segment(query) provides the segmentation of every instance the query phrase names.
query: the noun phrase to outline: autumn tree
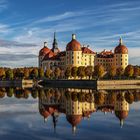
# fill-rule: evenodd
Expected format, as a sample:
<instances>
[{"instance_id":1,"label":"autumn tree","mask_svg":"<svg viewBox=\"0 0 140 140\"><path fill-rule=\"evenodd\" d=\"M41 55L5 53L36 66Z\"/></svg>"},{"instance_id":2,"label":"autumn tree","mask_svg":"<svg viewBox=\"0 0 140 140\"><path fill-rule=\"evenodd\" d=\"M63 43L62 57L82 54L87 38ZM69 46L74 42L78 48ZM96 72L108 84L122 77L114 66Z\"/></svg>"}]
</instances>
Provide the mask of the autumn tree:
<instances>
[{"instance_id":1,"label":"autumn tree","mask_svg":"<svg viewBox=\"0 0 140 140\"><path fill-rule=\"evenodd\" d=\"M55 78L59 79L58 78L60 77L61 71L59 67L57 67L56 69L55 67L54 74Z\"/></svg>"},{"instance_id":2,"label":"autumn tree","mask_svg":"<svg viewBox=\"0 0 140 140\"><path fill-rule=\"evenodd\" d=\"M78 67L77 75L82 79L85 75L85 67L83 66L79 66L81 67Z\"/></svg>"},{"instance_id":3,"label":"autumn tree","mask_svg":"<svg viewBox=\"0 0 140 140\"><path fill-rule=\"evenodd\" d=\"M39 68L38 72L39 78L44 78L44 72L43 68Z\"/></svg>"},{"instance_id":4,"label":"autumn tree","mask_svg":"<svg viewBox=\"0 0 140 140\"><path fill-rule=\"evenodd\" d=\"M72 67L71 72L72 77L76 78L78 69L77 67Z\"/></svg>"},{"instance_id":5,"label":"autumn tree","mask_svg":"<svg viewBox=\"0 0 140 140\"><path fill-rule=\"evenodd\" d=\"M121 67L117 68L117 69L116 73L119 78L121 78L124 74L124 69Z\"/></svg>"},{"instance_id":6,"label":"autumn tree","mask_svg":"<svg viewBox=\"0 0 140 140\"><path fill-rule=\"evenodd\" d=\"M116 67L115 66L111 66L109 69L109 72L108 73L111 78L115 77L116 75Z\"/></svg>"},{"instance_id":7,"label":"autumn tree","mask_svg":"<svg viewBox=\"0 0 140 140\"><path fill-rule=\"evenodd\" d=\"M103 66L101 65L96 65L94 68L94 74L93 75L98 78L102 78L104 76L105 70Z\"/></svg>"},{"instance_id":8,"label":"autumn tree","mask_svg":"<svg viewBox=\"0 0 140 140\"><path fill-rule=\"evenodd\" d=\"M134 71L133 75L136 79L137 76L139 76L140 70L140 68L136 66L135 68L134 66Z\"/></svg>"},{"instance_id":9,"label":"autumn tree","mask_svg":"<svg viewBox=\"0 0 140 140\"><path fill-rule=\"evenodd\" d=\"M6 78L5 77L5 72L4 68L0 68L0 79Z\"/></svg>"},{"instance_id":10,"label":"autumn tree","mask_svg":"<svg viewBox=\"0 0 140 140\"><path fill-rule=\"evenodd\" d=\"M24 78L27 79L29 78L30 73L28 68L24 68Z\"/></svg>"},{"instance_id":11,"label":"autumn tree","mask_svg":"<svg viewBox=\"0 0 140 140\"><path fill-rule=\"evenodd\" d=\"M51 69L47 69L45 73L46 78L50 78L51 77L51 73L52 73Z\"/></svg>"},{"instance_id":12,"label":"autumn tree","mask_svg":"<svg viewBox=\"0 0 140 140\"><path fill-rule=\"evenodd\" d=\"M130 104L132 104L134 101L134 95L132 93L128 92L126 93L125 94L125 100Z\"/></svg>"},{"instance_id":13,"label":"autumn tree","mask_svg":"<svg viewBox=\"0 0 140 140\"><path fill-rule=\"evenodd\" d=\"M95 104L99 105L103 105L104 101L105 101L105 97L104 93L98 92L100 93L95 93L94 96L95 100Z\"/></svg>"},{"instance_id":14,"label":"autumn tree","mask_svg":"<svg viewBox=\"0 0 140 140\"><path fill-rule=\"evenodd\" d=\"M132 65L128 65L125 69L125 73L124 71L125 76L130 77L132 77L134 73L134 69Z\"/></svg>"},{"instance_id":15,"label":"autumn tree","mask_svg":"<svg viewBox=\"0 0 140 140\"><path fill-rule=\"evenodd\" d=\"M38 78L38 69L36 68L34 68L31 73L31 77L34 78Z\"/></svg>"},{"instance_id":16,"label":"autumn tree","mask_svg":"<svg viewBox=\"0 0 140 140\"><path fill-rule=\"evenodd\" d=\"M71 67L67 67L65 73L65 77L68 78L71 76Z\"/></svg>"},{"instance_id":17,"label":"autumn tree","mask_svg":"<svg viewBox=\"0 0 140 140\"><path fill-rule=\"evenodd\" d=\"M91 66L87 66L85 69L85 75L89 77L89 80L91 78L93 71L93 67Z\"/></svg>"}]
</instances>

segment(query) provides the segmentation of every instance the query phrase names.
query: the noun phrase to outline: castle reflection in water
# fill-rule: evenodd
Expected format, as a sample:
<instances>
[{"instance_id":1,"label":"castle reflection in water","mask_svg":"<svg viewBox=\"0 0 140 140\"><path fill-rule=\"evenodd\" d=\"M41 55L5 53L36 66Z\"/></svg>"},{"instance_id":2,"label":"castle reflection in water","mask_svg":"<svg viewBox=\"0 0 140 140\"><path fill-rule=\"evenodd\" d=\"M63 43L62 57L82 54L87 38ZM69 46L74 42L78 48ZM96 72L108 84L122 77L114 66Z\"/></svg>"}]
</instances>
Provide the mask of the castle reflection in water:
<instances>
[{"instance_id":1,"label":"castle reflection in water","mask_svg":"<svg viewBox=\"0 0 140 140\"><path fill-rule=\"evenodd\" d=\"M107 90L102 90L82 89L75 89L69 88L65 89L59 88L48 88L45 89L41 88L26 89L18 88L0 88L0 97L2 98L6 96L11 97L22 98L26 98L26 99L30 97L39 99L38 100L39 112L40 114L43 118L45 122L47 121L49 117L51 117L54 125L54 130L56 127L58 119L61 114L65 114L67 121L71 124L72 128L72 132L75 133L76 129L76 128L81 121L86 118L89 119L92 114L97 112L99 111L104 113L105 114L109 112L111 113L118 118L120 125L121 128L124 124L124 120L128 117L129 111L129 105L133 103L134 102L140 101L140 90Z\"/></svg>"}]
</instances>

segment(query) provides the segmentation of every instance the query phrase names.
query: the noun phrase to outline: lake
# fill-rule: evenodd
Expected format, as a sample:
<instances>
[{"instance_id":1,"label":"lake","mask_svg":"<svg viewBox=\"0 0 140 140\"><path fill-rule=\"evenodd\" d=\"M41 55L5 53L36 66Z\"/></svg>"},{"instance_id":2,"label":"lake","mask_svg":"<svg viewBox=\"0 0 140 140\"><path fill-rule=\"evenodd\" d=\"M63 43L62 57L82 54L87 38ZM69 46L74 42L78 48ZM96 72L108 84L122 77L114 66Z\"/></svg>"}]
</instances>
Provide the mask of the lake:
<instances>
[{"instance_id":1,"label":"lake","mask_svg":"<svg viewBox=\"0 0 140 140\"><path fill-rule=\"evenodd\" d=\"M17 139L22 140L62 140L73 140L71 139L79 140L83 140L96 139L101 140L105 139L112 140L112 139L117 140L121 139L125 140L135 139L135 140L139 139L140 121L140 89L114 90L101 90L87 89L65 88L27 88L24 89L20 87L15 88L0 88L0 139L7 140L13 140Z\"/></svg>"}]
</instances>

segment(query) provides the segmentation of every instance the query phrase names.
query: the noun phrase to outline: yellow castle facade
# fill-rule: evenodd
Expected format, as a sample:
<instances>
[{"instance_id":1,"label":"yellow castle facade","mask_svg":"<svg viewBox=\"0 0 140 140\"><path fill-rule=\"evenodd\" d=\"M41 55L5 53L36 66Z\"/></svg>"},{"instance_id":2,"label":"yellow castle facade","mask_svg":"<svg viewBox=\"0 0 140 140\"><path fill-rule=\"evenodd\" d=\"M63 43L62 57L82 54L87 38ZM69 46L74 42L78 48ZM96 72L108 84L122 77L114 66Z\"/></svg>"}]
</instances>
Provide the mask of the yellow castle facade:
<instances>
[{"instance_id":1,"label":"yellow castle facade","mask_svg":"<svg viewBox=\"0 0 140 140\"><path fill-rule=\"evenodd\" d=\"M39 67L44 69L44 71L47 69L53 69L56 67L58 67L64 70L68 67L72 67L75 66L77 67L82 66L86 66L84 67L90 66L94 67L96 65L103 65L106 70L111 66L115 66L117 68L122 67L124 70L128 63L128 49L123 43L122 39L120 37L119 43L117 47L116 46L113 53L112 49L111 51L102 50L104 51L98 53L90 49L89 46L82 46L76 39L76 35L74 34L72 34L72 39L66 46L66 47L65 51L60 51L56 38L55 33L54 35L54 39L52 47L52 49L48 48L47 44L48 43L44 42L44 46L39 52L39 58L38 56L39 63Z\"/></svg>"}]
</instances>

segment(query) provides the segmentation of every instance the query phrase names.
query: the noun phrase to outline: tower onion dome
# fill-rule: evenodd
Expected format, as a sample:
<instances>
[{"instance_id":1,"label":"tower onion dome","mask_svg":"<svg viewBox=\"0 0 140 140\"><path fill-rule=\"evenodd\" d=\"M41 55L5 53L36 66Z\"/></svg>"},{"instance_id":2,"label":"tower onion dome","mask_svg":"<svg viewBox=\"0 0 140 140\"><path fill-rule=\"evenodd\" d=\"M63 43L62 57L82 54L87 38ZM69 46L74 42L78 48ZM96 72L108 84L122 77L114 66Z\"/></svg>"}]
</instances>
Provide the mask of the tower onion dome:
<instances>
[{"instance_id":1,"label":"tower onion dome","mask_svg":"<svg viewBox=\"0 0 140 140\"><path fill-rule=\"evenodd\" d=\"M43 109L39 109L40 114L45 118L47 118L51 115L50 114L48 111Z\"/></svg>"},{"instance_id":2,"label":"tower onion dome","mask_svg":"<svg viewBox=\"0 0 140 140\"><path fill-rule=\"evenodd\" d=\"M82 115L67 115L66 118L69 123L73 126L74 126L78 125L81 121L82 119Z\"/></svg>"},{"instance_id":3,"label":"tower onion dome","mask_svg":"<svg viewBox=\"0 0 140 140\"><path fill-rule=\"evenodd\" d=\"M115 111L115 114L118 119L119 117L121 129L123 127L124 119L127 118L128 114L128 111Z\"/></svg>"},{"instance_id":4,"label":"tower onion dome","mask_svg":"<svg viewBox=\"0 0 140 140\"><path fill-rule=\"evenodd\" d=\"M66 51L81 51L81 45L76 39L76 35L74 34L72 34L72 40L68 43L66 47Z\"/></svg>"},{"instance_id":5,"label":"tower onion dome","mask_svg":"<svg viewBox=\"0 0 140 140\"><path fill-rule=\"evenodd\" d=\"M80 123L82 119L82 115L67 115L66 118L68 122L72 125L72 131L74 135L76 131L76 126Z\"/></svg>"},{"instance_id":6,"label":"tower onion dome","mask_svg":"<svg viewBox=\"0 0 140 140\"><path fill-rule=\"evenodd\" d=\"M123 44L122 38L120 38L119 43L120 44L116 47L114 52L116 53L114 54L128 54L128 48L124 45Z\"/></svg>"},{"instance_id":7,"label":"tower onion dome","mask_svg":"<svg viewBox=\"0 0 140 140\"><path fill-rule=\"evenodd\" d=\"M44 46L39 52L39 56L44 56L50 52L50 50L47 46L47 42L44 42Z\"/></svg>"}]
</instances>

